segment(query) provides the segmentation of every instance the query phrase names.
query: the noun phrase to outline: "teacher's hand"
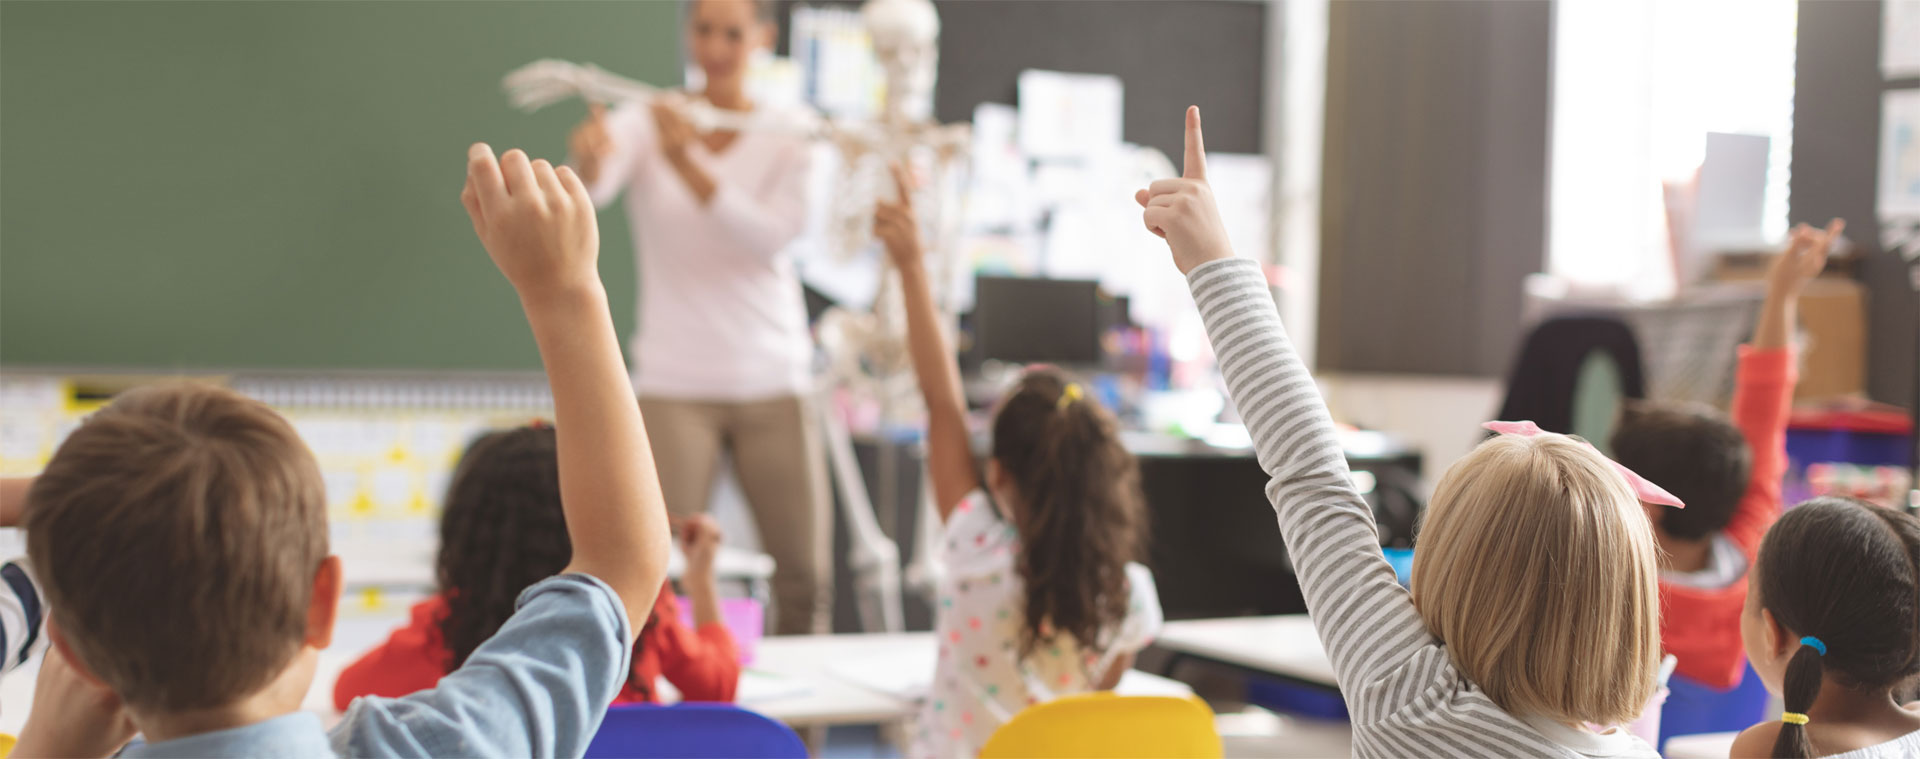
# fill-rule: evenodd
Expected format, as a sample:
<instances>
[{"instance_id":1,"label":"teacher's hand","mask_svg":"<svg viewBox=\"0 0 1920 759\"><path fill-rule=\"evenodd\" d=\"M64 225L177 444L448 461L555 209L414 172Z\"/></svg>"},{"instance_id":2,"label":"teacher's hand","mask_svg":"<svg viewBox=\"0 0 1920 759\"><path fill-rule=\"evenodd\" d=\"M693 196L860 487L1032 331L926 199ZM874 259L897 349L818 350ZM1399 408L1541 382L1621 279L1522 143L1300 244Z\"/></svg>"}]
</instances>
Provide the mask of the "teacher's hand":
<instances>
[{"instance_id":1,"label":"teacher's hand","mask_svg":"<svg viewBox=\"0 0 1920 759\"><path fill-rule=\"evenodd\" d=\"M583 181L590 184L597 178L600 165L613 152L613 144L605 122L605 106L591 102L589 116L574 128L569 137L569 149L578 173Z\"/></svg>"},{"instance_id":2,"label":"teacher's hand","mask_svg":"<svg viewBox=\"0 0 1920 759\"><path fill-rule=\"evenodd\" d=\"M697 136L693 127L686 117L679 101L673 98L655 98L650 108L655 123L659 141L663 154L670 159L677 160L685 157L687 147Z\"/></svg>"}]
</instances>

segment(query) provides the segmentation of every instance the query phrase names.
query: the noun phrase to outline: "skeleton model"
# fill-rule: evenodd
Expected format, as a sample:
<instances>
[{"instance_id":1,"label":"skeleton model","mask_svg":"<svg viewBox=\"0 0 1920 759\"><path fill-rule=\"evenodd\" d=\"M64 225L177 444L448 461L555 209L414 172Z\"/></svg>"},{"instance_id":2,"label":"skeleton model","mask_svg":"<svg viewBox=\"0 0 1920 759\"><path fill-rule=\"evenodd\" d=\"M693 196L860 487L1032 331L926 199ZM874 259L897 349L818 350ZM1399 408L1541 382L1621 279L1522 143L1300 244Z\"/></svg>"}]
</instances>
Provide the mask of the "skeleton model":
<instances>
[{"instance_id":1,"label":"skeleton model","mask_svg":"<svg viewBox=\"0 0 1920 759\"><path fill-rule=\"evenodd\" d=\"M827 230L829 250L842 257L858 256L870 248L873 202L894 196L886 165L897 162L921 169L914 205L921 210L935 295L948 324L955 324L956 251L971 130L966 124L942 125L932 121L933 91L937 73L939 20L931 0L867 0L861 13L884 77L885 94L878 120L849 122L804 115L730 112L696 100L682 100L688 120L698 130L775 131L833 143L842 158ZM896 274L880 255L881 283L868 312L835 309L822 318L817 334L830 363L829 386L844 386L879 403L882 420L895 421L918 402L908 365L903 307ZM861 575L863 616L870 628L901 629L898 548L879 530L843 423L831 413L825 414L835 478L855 541L854 569ZM513 105L531 111L573 96L606 104L685 97L587 65L543 59L511 72L503 83ZM893 493L892 446L881 446L881 492Z\"/></svg>"}]
</instances>

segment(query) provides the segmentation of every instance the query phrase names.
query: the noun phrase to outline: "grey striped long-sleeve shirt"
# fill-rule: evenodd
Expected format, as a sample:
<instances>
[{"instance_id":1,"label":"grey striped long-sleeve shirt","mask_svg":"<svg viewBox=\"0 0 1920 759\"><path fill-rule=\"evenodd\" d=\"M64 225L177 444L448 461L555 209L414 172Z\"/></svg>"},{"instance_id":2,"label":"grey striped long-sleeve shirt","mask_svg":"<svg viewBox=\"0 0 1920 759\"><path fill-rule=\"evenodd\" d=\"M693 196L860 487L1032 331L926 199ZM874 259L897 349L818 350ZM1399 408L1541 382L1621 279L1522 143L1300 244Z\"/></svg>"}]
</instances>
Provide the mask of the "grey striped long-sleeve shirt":
<instances>
[{"instance_id":1,"label":"grey striped long-sleeve shirt","mask_svg":"<svg viewBox=\"0 0 1920 759\"><path fill-rule=\"evenodd\" d=\"M1228 259L1197 266L1187 277L1235 403L1250 431L1259 462L1271 478L1267 489L1317 631L1329 655L1350 712L1355 755L1366 757L1466 756L1658 756L1646 743L1617 730L1605 736L1508 714L1454 667L1444 646L1430 635L1380 550L1372 512L1355 489L1329 415L1316 385L1289 342L1258 264L1246 259Z\"/></svg>"}]
</instances>

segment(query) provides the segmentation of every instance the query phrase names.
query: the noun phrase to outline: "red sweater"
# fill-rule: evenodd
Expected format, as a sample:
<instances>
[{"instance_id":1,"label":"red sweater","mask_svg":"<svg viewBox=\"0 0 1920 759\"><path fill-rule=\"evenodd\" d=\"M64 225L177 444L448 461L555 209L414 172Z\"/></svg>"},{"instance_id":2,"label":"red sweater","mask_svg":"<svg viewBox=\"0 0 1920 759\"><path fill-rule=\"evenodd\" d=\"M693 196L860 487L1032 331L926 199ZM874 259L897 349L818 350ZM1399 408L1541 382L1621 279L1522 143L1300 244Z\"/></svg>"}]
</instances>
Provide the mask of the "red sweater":
<instances>
[{"instance_id":1,"label":"red sweater","mask_svg":"<svg viewBox=\"0 0 1920 759\"><path fill-rule=\"evenodd\" d=\"M1758 350L1742 345L1740 351L1732 409L1733 423L1744 433L1752 454L1752 469L1747 489L1723 533L1744 552L1751 568L1762 538L1781 513L1781 485L1786 465L1785 434L1796 378L1794 352L1788 348ZM1678 659L1677 673L1695 682L1718 689L1729 689L1739 684L1746 666L1739 622L1749 585L1745 575L1730 585L1715 589L1699 589L1661 582L1661 633L1664 648Z\"/></svg>"},{"instance_id":2,"label":"red sweater","mask_svg":"<svg viewBox=\"0 0 1920 759\"><path fill-rule=\"evenodd\" d=\"M669 587L664 587L636 643L630 676L613 703L656 703L655 683L662 675L679 690L684 701L732 702L741 670L732 635L724 625L715 621L690 631L680 620L679 605ZM334 687L335 708L344 711L355 697L366 695L397 697L435 686L451 667L439 626L449 609L443 596L435 596L412 607L410 624L395 630L387 641L363 655L341 673Z\"/></svg>"}]
</instances>

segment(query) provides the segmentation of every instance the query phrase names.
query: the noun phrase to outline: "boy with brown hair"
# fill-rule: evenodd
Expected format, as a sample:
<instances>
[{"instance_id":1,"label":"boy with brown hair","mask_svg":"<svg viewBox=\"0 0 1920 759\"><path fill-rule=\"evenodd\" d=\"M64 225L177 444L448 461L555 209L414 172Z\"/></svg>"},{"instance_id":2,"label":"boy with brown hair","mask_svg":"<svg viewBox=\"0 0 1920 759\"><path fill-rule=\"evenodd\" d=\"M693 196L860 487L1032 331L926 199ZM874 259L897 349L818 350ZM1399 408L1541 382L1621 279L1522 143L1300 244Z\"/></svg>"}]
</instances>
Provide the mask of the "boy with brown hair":
<instances>
[{"instance_id":1,"label":"boy with brown hair","mask_svg":"<svg viewBox=\"0 0 1920 759\"><path fill-rule=\"evenodd\" d=\"M1747 573L1763 535L1781 513L1781 482L1786 465L1785 434L1796 378L1792 331L1800 293L1824 267L1830 248L1845 227L1837 218L1824 229L1796 226L1785 249L1769 266L1766 297L1751 343L1741 346L1730 418L1707 406L1667 403L1640 403L1625 408L1610 442L1616 460L1685 501L1686 509L1646 506L1661 549L1661 633L1663 648L1677 658L1677 673L1697 683L1723 691L1739 684L1745 667L1739 620L1747 592Z\"/></svg>"},{"instance_id":2,"label":"boy with brown hair","mask_svg":"<svg viewBox=\"0 0 1920 759\"><path fill-rule=\"evenodd\" d=\"M224 389L186 383L130 391L88 420L65 441L27 496L28 547L51 607L53 652L41 684L53 702L34 710L18 744L18 755L106 755L139 730L145 741L126 748L124 756L404 755L417 756L580 756L625 677L637 619L644 619L665 576L668 527L640 411L630 390L597 266L598 236L592 203L572 170L478 144L471 147L463 202L488 253L518 293L547 369L556 408L560 487L574 557L564 573L525 590L515 616L435 688L397 699L358 699L332 731L298 708L313 679L317 652L330 643L341 587L341 562L328 553L324 492L315 460L288 423L263 405Z\"/></svg>"}]
</instances>

